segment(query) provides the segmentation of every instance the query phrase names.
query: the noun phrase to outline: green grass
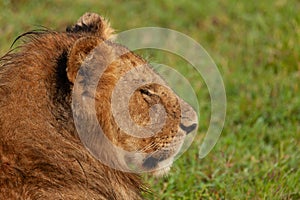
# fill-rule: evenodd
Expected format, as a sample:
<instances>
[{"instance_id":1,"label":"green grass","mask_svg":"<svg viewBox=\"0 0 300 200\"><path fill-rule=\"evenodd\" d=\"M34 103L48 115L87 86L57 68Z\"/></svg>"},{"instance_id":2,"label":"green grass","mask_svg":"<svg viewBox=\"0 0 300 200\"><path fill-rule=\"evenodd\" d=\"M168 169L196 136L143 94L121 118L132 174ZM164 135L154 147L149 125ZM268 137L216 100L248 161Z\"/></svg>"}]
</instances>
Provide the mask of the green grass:
<instances>
[{"instance_id":1,"label":"green grass","mask_svg":"<svg viewBox=\"0 0 300 200\"><path fill-rule=\"evenodd\" d=\"M64 30L67 24L71 24L82 14L87 11L97 12L109 18L113 26L119 31L145 26L157 26L170 28L184 33L195 39L207 50L218 66L224 79L227 96L227 114L225 126L221 136L215 148L203 159L198 159L198 148L206 131L209 122L210 110L209 96L203 81L188 70L182 71L194 87L200 102L200 109L201 115L199 132L191 147L175 163L169 176L161 179L155 179L145 175L145 180L153 190L153 195L146 196L151 199L300 199L300 67L300 2L296 0L280 0L250 1L225 0L213 1L208 0L200 1L158 1L112 1L66 1L56 0L52 1L0 0L0 39L1 55L6 52L14 39L23 32L36 28L41 25L58 30ZM173 66L181 65L183 61L171 55L149 52L148 56L153 60Z\"/></svg>"}]
</instances>

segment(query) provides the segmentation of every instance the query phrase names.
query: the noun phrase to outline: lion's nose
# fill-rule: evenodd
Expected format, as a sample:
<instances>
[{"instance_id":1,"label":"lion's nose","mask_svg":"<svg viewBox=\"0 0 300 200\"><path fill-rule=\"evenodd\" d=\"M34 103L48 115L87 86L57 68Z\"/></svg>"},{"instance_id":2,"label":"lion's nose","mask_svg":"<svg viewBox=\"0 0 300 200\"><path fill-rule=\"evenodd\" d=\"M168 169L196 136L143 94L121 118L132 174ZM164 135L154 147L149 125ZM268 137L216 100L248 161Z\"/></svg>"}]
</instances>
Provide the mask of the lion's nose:
<instances>
[{"instance_id":1,"label":"lion's nose","mask_svg":"<svg viewBox=\"0 0 300 200\"><path fill-rule=\"evenodd\" d=\"M186 126L181 123L180 126L180 128L186 132L186 134L188 134L194 130L196 129L197 125L197 123L195 123L189 126Z\"/></svg>"}]
</instances>

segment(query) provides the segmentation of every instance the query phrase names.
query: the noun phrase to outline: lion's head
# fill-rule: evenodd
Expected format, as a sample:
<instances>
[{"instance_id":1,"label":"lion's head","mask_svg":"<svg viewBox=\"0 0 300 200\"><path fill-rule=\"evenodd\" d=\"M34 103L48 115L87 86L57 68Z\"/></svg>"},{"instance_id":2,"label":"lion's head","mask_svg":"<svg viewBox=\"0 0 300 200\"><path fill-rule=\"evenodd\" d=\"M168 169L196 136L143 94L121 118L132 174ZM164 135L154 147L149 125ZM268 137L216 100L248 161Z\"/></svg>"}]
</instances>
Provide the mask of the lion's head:
<instances>
[{"instance_id":1,"label":"lion's head","mask_svg":"<svg viewBox=\"0 0 300 200\"><path fill-rule=\"evenodd\" d=\"M68 29L69 32L86 33L93 33L77 40L70 51L67 72L69 80L74 84L73 95L73 109L81 139L89 149L100 161L109 162L109 165L114 165L111 160L107 161L106 157L111 155L112 148L117 155L118 164L122 165L122 170L128 170L128 165L140 171L154 171L156 175L168 170L180 148L187 134L196 129L197 125L197 116L192 107L175 94L145 60L131 52L126 48L109 40L112 36L113 31L106 20L96 14L87 13L79 19L76 25ZM101 128L108 141L99 136L99 127L95 128L94 124L98 120ZM102 153L109 149L108 154ZM94 114L96 119L92 120ZM98 141L101 145L91 139Z\"/></svg>"},{"instance_id":2,"label":"lion's head","mask_svg":"<svg viewBox=\"0 0 300 200\"><path fill-rule=\"evenodd\" d=\"M121 45L113 42L113 30L105 19L96 14L88 13L81 17L74 26L67 28L67 32L57 32L49 30L25 33L19 37L24 41L22 46L0 58L0 199L140 199L143 188L140 177L134 172L153 171L156 175L168 171L186 136L197 127L197 116L192 107L176 95L147 62Z\"/></svg>"}]
</instances>

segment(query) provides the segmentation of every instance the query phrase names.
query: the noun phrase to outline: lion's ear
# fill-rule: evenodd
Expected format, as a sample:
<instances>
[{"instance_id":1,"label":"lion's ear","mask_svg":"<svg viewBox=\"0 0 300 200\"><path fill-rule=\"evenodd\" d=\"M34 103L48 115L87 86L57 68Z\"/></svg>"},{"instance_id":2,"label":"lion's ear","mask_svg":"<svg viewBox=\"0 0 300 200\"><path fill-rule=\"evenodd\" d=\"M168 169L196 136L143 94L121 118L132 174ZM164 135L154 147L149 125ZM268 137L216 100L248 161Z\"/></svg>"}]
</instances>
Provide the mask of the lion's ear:
<instances>
[{"instance_id":1,"label":"lion's ear","mask_svg":"<svg viewBox=\"0 0 300 200\"><path fill-rule=\"evenodd\" d=\"M69 53L68 58L67 67L66 72L67 70L67 76L70 82L74 83L77 73L80 67L90 52L102 42L104 41L97 37L92 37L88 36L90 37L84 37L77 40L72 47Z\"/></svg>"},{"instance_id":2,"label":"lion's ear","mask_svg":"<svg viewBox=\"0 0 300 200\"><path fill-rule=\"evenodd\" d=\"M110 23L106 19L95 13L85 13L84 15L79 18L75 25L71 26L72 27L67 27L66 31L70 33L74 33L89 34L89 35L103 38L105 40L109 39L113 39L114 37L113 32L114 34L114 29L110 27Z\"/></svg>"}]
</instances>

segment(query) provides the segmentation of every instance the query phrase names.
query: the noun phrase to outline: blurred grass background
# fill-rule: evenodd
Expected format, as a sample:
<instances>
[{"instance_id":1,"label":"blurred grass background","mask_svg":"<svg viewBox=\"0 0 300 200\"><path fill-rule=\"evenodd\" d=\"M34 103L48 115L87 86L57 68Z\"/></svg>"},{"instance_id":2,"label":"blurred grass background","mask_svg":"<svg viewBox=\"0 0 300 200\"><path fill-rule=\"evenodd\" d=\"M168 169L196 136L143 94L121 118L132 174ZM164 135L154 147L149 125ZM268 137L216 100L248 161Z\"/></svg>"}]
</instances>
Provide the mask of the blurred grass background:
<instances>
[{"instance_id":1,"label":"blurred grass background","mask_svg":"<svg viewBox=\"0 0 300 200\"><path fill-rule=\"evenodd\" d=\"M175 1L167 0L140 1L58 0L47 0L43 1L35 0L0 0L0 51L1 55L8 51L13 40L22 33L36 28L40 25L56 30L64 31L66 26L72 24L85 12L96 12L110 19L113 27L119 31L146 26L156 26L170 28L186 34L198 41L208 52L219 68L223 77L227 94L227 114L225 126L219 141L211 153L203 159L198 159L198 148L206 131L209 122L210 112L209 94L202 80L189 70L180 71L186 76L197 93L200 104L200 127L197 135L191 147L177 160L168 177L157 179L145 176L146 181L152 189L153 193L145 198L153 199L300 199L300 84L300 2L296 0L275 0L253 1L221 0L214 1L206 0L201 1L193 0L189 1L179 0ZM171 55L148 52L147 57L171 66L181 66L185 64L180 60ZM181 67L179 71L185 68Z\"/></svg>"}]
</instances>

